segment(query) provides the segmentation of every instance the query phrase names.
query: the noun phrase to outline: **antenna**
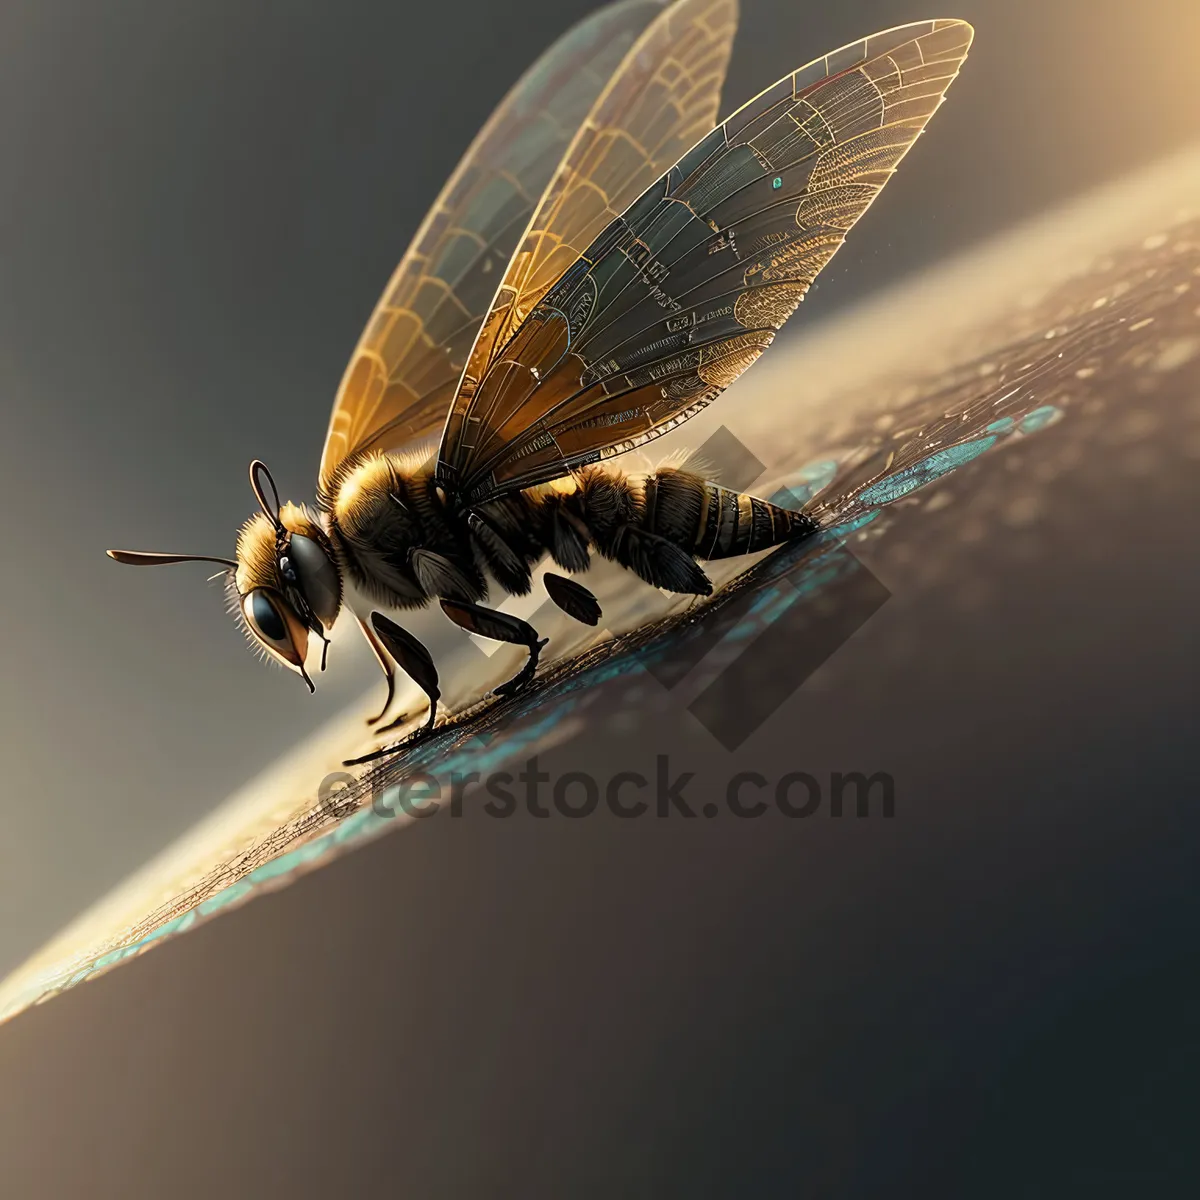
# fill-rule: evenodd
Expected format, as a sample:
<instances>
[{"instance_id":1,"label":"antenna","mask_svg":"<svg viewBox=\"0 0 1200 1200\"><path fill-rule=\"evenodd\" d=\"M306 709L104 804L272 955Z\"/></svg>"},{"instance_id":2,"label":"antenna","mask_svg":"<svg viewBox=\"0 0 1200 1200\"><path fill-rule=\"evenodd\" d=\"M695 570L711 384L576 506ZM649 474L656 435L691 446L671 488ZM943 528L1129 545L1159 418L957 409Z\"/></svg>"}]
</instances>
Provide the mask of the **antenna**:
<instances>
[{"instance_id":1,"label":"antenna","mask_svg":"<svg viewBox=\"0 0 1200 1200\"><path fill-rule=\"evenodd\" d=\"M251 462L249 468L250 483L253 490L265 515L271 520L277 531L282 531L282 525L280 517L280 503L278 491L272 476L268 469L262 461L256 459ZM269 506L261 483L260 476L264 478L269 485L274 505L273 509Z\"/></svg>"},{"instance_id":2,"label":"antenna","mask_svg":"<svg viewBox=\"0 0 1200 1200\"><path fill-rule=\"evenodd\" d=\"M236 571L239 564L234 560L221 557L198 555L149 552L110 549L105 552L109 557L122 564L141 566L152 566L194 561L200 561L217 563Z\"/></svg>"}]
</instances>

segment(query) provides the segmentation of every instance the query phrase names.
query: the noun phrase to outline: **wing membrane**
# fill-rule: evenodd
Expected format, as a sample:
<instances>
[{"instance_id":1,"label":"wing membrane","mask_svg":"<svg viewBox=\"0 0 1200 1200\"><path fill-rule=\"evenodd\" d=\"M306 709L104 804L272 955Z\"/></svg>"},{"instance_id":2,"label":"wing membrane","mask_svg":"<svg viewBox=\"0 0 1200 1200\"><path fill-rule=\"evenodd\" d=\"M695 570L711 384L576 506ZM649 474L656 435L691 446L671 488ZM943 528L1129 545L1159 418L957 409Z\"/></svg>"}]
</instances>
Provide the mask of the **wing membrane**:
<instances>
[{"instance_id":1,"label":"wing membrane","mask_svg":"<svg viewBox=\"0 0 1200 1200\"><path fill-rule=\"evenodd\" d=\"M327 484L339 464L357 450L392 447L435 435L442 426L468 354L495 293L500 275L519 243L544 189L551 182L572 139L639 35L662 11L662 0L625 0L601 10L568 32L520 79L486 124L450 178L385 289L343 377L334 406L321 463L320 480Z\"/></svg>"},{"instance_id":2,"label":"wing membrane","mask_svg":"<svg viewBox=\"0 0 1200 1200\"><path fill-rule=\"evenodd\" d=\"M737 0L676 0L649 26L616 71L577 134L511 262L473 348L459 391L459 400L470 396L501 348L541 298L611 220L617 216L716 122L721 90L736 31Z\"/></svg>"},{"instance_id":3,"label":"wing membrane","mask_svg":"<svg viewBox=\"0 0 1200 1200\"><path fill-rule=\"evenodd\" d=\"M960 21L930 21L889 30L826 55L770 87L702 139L599 235L546 293L497 354L473 392L460 391L443 440L439 476L468 503L554 478L578 466L627 451L669 431L710 402L758 357L886 182L942 100L970 47L972 28Z\"/></svg>"}]
</instances>

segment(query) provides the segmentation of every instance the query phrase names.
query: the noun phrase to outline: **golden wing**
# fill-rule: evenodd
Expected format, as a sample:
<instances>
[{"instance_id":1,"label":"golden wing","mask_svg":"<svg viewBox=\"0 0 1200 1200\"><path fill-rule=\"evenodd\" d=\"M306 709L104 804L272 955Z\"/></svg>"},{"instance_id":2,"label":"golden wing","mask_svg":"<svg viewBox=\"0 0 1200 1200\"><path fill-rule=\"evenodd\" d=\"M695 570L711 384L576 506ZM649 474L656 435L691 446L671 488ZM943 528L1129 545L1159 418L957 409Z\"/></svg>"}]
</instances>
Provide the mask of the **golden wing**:
<instances>
[{"instance_id":1,"label":"golden wing","mask_svg":"<svg viewBox=\"0 0 1200 1200\"><path fill-rule=\"evenodd\" d=\"M630 450L680 424L710 402L758 357L884 185L941 102L969 49L973 31L965 22L941 19L894 28L831 53L777 82L700 141L602 232L546 293L492 360L474 391L457 399L443 436L438 480L465 505L564 475L572 468Z\"/></svg>"},{"instance_id":2,"label":"golden wing","mask_svg":"<svg viewBox=\"0 0 1200 1200\"><path fill-rule=\"evenodd\" d=\"M629 52L578 132L506 272L471 352L456 400L456 407L467 402L498 351L548 290L605 227L716 122L721 91L737 25L737 0L678 0L660 13Z\"/></svg>"},{"instance_id":3,"label":"golden wing","mask_svg":"<svg viewBox=\"0 0 1200 1200\"><path fill-rule=\"evenodd\" d=\"M385 289L346 370L335 401L321 462L319 481L327 485L339 464L358 450L392 447L434 436L441 429L464 364L500 278L544 190L554 176L573 137L640 34L662 11L663 0L624 0L599 11L569 31L530 68L500 104L455 169Z\"/></svg>"}]
</instances>

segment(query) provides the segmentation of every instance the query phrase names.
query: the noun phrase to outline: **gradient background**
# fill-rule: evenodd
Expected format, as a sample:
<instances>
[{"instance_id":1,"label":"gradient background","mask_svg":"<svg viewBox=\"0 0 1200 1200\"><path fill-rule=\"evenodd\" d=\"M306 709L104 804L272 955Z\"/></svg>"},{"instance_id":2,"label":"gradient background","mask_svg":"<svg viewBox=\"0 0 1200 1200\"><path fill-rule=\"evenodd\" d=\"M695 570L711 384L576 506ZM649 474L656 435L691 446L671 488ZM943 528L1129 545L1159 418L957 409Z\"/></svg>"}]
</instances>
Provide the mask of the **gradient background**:
<instances>
[{"instance_id":1,"label":"gradient background","mask_svg":"<svg viewBox=\"0 0 1200 1200\"><path fill-rule=\"evenodd\" d=\"M887 767L912 798L903 820L796 829L768 822L681 829L563 822L442 822L378 844L0 1030L3 1155L15 1195L512 1194L849 1194L1064 1195L1101 1184L1181 1177L1183 1132L1195 1119L1195 877L1194 640L1179 643L1197 605L1191 491L1113 504L1101 461L1058 485L1059 551L1031 567L979 548L958 565L990 583L992 600L965 619L939 611L937 593L899 598L841 654L840 674L815 698L796 697L717 777L741 766L771 775L793 767L797 727L833 761ZM8 967L363 688L368 664L344 651L314 702L296 681L253 663L199 567L148 574L119 569L101 554L108 544L226 554L251 502L244 466L266 458L287 496L309 498L331 398L364 319L441 182L505 88L588 3L74 3L10 0L0 11L0 392L6 520L0 872L0 964ZM899 0L812 6L789 0L745 0L725 110L814 55L886 25L937 14L972 19L978 39L950 103L815 291L809 322L1064 197L1149 162L1198 135L1193 81L1200 17L1192 0L961 0L943 13ZM917 644L942 647L920 670L879 667L872 646L899 622ZM1102 505L1124 563L1081 568L1072 550ZM563 749L560 771L611 762L616 741L599 737Z\"/></svg>"}]
</instances>

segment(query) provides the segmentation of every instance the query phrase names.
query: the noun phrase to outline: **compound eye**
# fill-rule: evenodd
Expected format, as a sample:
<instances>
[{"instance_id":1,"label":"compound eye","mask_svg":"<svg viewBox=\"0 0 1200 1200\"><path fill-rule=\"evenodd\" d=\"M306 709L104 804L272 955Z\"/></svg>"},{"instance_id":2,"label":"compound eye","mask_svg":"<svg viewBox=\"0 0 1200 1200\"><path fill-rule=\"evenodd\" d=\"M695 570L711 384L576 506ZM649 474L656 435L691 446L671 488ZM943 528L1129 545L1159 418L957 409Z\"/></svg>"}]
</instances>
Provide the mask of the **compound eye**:
<instances>
[{"instance_id":1,"label":"compound eye","mask_svg":"<svg viewBox=\"0 0 1200 1200\"><path fill-rule=\"evenodd\" d=\"M338 574L326 551L317 541L302 534L292 534L289 544L289 564L298 576L299 586L313 612L326 628L332 627L337 616L341 600L341 587Z\"/></svg>"},{"instance_id":2,"label":"compound eye","mask_svg":"<svg viewBox=\"0 0 1200 1200\"><path fill-rule=\"evenodd\" d=\"M307 649L307 632L292 614L281 597L268 588L258 588L242 597L242 610L249 626L261 643L280 660L297 669L302 667Z\"/></svg>"}]
</instances>

